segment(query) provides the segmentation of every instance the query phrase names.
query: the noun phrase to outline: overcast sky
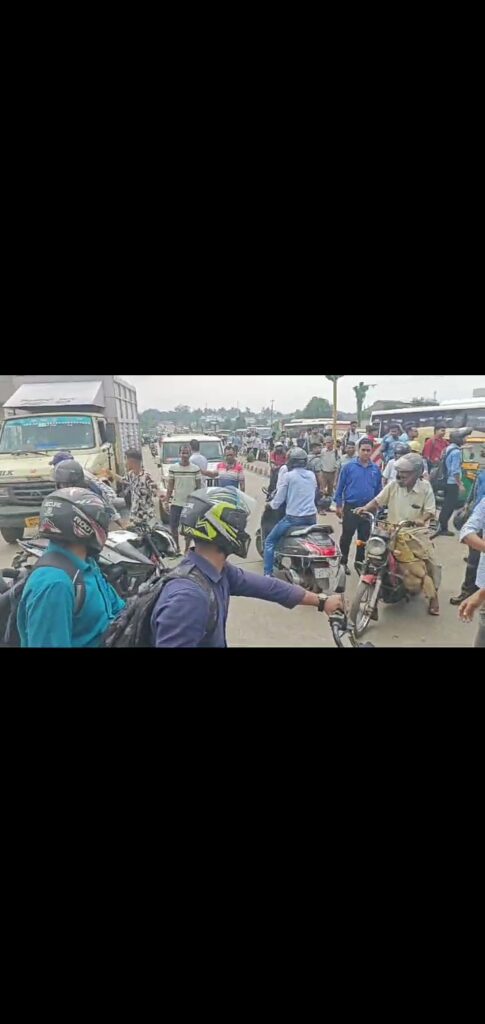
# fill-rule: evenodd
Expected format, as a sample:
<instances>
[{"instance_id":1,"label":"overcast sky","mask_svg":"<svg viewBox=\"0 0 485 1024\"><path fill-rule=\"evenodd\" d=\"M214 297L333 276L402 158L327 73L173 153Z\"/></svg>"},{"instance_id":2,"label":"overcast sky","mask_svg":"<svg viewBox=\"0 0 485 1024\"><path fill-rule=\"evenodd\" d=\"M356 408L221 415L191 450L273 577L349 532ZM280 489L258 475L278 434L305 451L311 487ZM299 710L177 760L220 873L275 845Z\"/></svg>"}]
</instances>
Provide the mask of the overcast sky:
<instances>
[{"instance_id":1,"label":"overcast sky","mask_svg":"<svg viewBox=\"0 0 485 1024\"><path fill-rule=\"evenodd\" d=\"M172 409L179 404L186 404L194 408L239 406L243 409L247 406L257 412L275 400L275 408L283 412L291 412L306 405L314 394L332 399L332 385L321 375L133 375L121 375L137 386L139 411L149 408ZM339 409L348 412L355 410L355 396L352 389L360 381L378 385L368 393L369 404L377 400L407 401L415 397L432 397L436 390L438 400L471 398L474 388L485 387L485 374L469 375L377 375L376 374L346 375L339 383Z\"/></svg>"}]
</instances>

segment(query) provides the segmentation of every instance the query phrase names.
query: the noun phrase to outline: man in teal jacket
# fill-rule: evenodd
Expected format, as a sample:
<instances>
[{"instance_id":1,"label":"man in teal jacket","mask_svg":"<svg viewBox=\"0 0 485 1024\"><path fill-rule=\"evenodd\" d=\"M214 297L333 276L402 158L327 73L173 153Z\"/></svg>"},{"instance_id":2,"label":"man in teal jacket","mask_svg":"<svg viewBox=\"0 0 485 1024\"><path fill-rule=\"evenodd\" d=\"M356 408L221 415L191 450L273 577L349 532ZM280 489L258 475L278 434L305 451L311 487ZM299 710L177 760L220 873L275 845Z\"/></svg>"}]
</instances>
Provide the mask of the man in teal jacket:
<instances>
[{"instance_id":1,"label":"man in teal jacket","mask_svg":"<svg viewBox=\"0 0 485 1024\"><path fill-rule=\"evenodd\" d=\"M102 550L106 540L109 524L109 513L101 500L91 492L78 487L55 492L46 498L41 509L40 535L50 538L45 567L40 566L31 575L22 594L17 620L22 648L78 648L99 646L106 629L124 608L124 603L103 576L92 555Z\"/></svg>"}]
</instances>

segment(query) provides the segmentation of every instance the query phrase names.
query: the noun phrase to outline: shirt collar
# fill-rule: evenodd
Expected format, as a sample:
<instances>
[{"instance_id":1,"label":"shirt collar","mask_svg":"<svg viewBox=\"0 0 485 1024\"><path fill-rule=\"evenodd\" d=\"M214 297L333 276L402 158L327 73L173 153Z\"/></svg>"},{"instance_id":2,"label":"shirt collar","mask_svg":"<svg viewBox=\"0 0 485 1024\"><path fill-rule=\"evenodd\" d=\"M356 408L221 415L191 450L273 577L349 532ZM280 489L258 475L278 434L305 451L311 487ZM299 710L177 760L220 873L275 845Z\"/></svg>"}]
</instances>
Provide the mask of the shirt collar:
<instances>
[{"instance_id":1,"label":"shirt collar","mask_svg":"<svg viewBox=\"0 0 485 1024\"><path fill-rule=\"evenodd\" d=\"M85 571L92 567L92 563L89 561L84 561L76 556L73 552L68 549L56 544L51 541L48 548L48 552L61 554L69 559L77 569Z\"/></svg>"},{"instance_id":2,"label":"shirt collar","mask_svg":"<svg viewBox=\"0 0 485 1024\"><path fill-rule=\"evenodd\" d=\"M222 574L206 559L192 551L187 556L188 560L194 564L214 583L219 583Z\"/></svg>"}]
</instances>

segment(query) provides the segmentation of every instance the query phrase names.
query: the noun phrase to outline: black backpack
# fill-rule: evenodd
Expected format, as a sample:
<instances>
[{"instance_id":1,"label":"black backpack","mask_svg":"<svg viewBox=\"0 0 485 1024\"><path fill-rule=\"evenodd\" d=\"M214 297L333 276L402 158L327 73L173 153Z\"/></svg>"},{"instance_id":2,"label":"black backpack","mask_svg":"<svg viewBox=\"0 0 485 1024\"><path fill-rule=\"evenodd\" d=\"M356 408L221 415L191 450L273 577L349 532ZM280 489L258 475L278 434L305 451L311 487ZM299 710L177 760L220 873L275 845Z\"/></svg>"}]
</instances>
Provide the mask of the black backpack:
<instances>
[{"instance_id":1,"label":"black backpack","mask_svg":"<svg viewBox=\"0 0 485 1024\"><path fill-rule=\"evenodd\" d=\"M159 580L145 584L140 590L137 596L129 599L125 608L109 628L104 638L104 646L108 648L147 648L154 647L151 626L151 620L155 607L164 588L170 581L177 579L189 579L206 593L209 599L209 617L206 636L210 636L215 630L218 619L218 607L215 592L209 581L195 564L179 565L179 567Z\"/></svg>"},{"instance_id":2,"label":"black backpack","mask_svg":"<svg viewBox=\"0 0 485 1024\"><path fill-rule=\"evenodd\" d=\"M437 466L432 469L429 475L429 479L434 489L442 487L446 484L448 475L447 464L448 454L459 446L453 445L444 450Z\"/></svg>"},{"instance_id":3,"label":"black backpack","mask_svg":"<svg viewBox=\"0 0 485 1024\"><path fill-rule=\"evenodd\" d=\"M50 567L63 570L72 580L75 591L75 602L74 615L79 614L85 604L86 591L82 572L75 567L68 557L56 552L51 552L42 556L35 567L28 574L23 576L3 593L0 593L0 648L13 647L20 647L20 638L17 626L17 613L26 583L32 574L42 568Z\"/></svg>"}]
</instances>

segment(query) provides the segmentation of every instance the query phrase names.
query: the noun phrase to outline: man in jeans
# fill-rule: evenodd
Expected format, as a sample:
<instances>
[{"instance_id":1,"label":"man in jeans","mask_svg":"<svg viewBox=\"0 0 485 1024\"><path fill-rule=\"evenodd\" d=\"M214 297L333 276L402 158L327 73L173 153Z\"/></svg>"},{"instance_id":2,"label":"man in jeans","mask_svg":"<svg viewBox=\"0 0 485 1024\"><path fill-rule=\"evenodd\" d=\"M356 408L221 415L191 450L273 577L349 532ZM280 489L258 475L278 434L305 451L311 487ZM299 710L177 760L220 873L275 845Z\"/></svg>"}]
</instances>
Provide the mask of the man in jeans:
<instances>
[{"instance_id":1,"label":"man in jeans","mask_svg":"<svg viewBox=\"0 0 485 1024\"><path fill-rule=\"evenodd\" d=\"M365 505L376 497L382 490L381 473L377 466L371 462L373 448L372 441L364 437L360 442L358 457L343 467L339 480L335 499L337 517L343 521L343 531L340 544L342 556L342 563L345 567L346 575L350 575L348 560L351 543L356 530L358 534L355 568L360 573L365 553L365 547L370 534L370 521L354 514L354 510Z\"/></svg>"},{"instance_id":2,"label":"man in jeans","mask_svg":"<svg viewBox=\"0 0 485 1024\"><path fill-rule=\"evenodd\" d=\"M274 498L269 504L269 508L276 510L286 503L286 516L278 522L266 539L264 550L264 576L271 576L273 572L275 551L278 541L290 530L295 527L303 527L317 524L316 492L316 475L308 469L308 455L302 448L295 448L290 451L288 461L288 472L284 475Z\"/></svg>"},{"instance_id":3,"label":"man in jeans","mask_svg":"<svg viewBox=\"0 0 485 1024\"><path fill-rule=\"evenodd\" d=\"M465 493L465 489L462 478L462 447L465 442L464 436L460 433L453 433L449 436L451 442L445 457L445 463L446 481L444 502L439 519L439 527L438 536L455 537L454 533L448 529L449 520L459 504L459 497Z\"/></svg>"}]
</instances>

